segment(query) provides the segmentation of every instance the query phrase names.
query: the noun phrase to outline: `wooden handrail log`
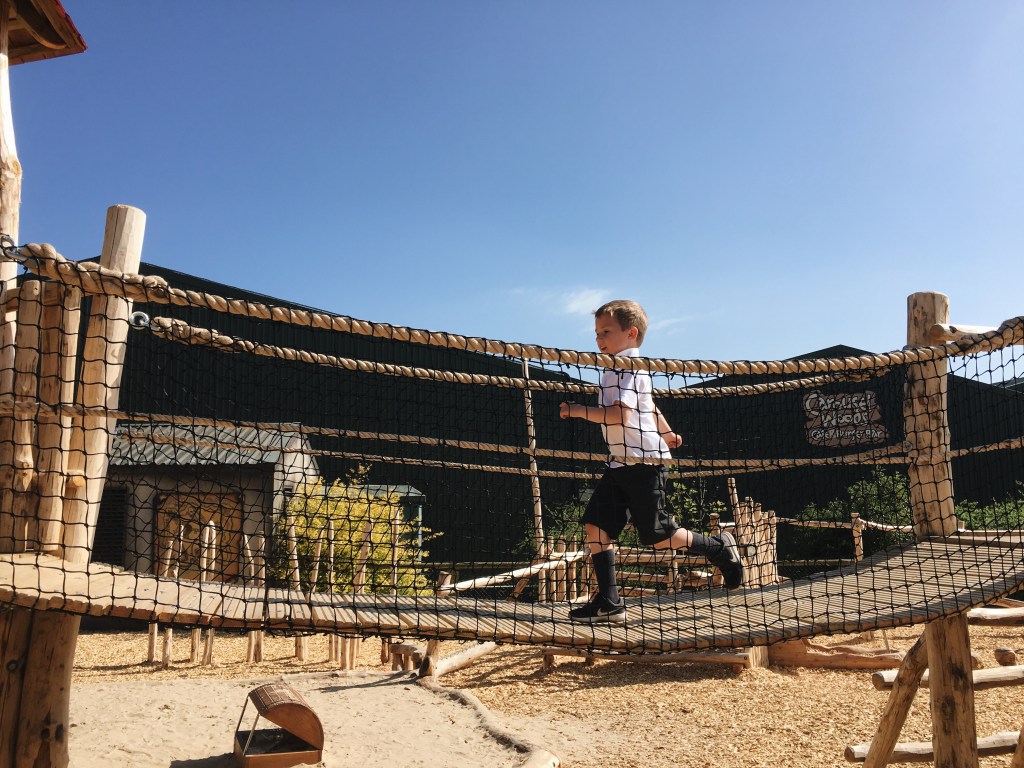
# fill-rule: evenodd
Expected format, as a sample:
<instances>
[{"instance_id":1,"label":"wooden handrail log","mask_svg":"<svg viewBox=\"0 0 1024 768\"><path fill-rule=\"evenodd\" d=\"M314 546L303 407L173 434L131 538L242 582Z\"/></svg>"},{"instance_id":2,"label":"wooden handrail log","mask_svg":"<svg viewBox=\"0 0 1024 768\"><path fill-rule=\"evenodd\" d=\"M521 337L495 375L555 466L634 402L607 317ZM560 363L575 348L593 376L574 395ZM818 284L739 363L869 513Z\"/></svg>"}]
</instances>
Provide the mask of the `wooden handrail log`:
<instances>
[{"instance_id":1,"label":"wooden handrail log","mask_svg":"<svg viewBox=\"0 0 1024 768\"><path fill-rule=\"evenodd\" d=\"M951 341L958 341L970 336L978 336L998 332L999 329L988 326L960 325L938 323L931 326L928 333L929 341L935 344Z\"/></svg>"},{"instance_id":2,"label":"wooden handrail log","mask_svg":"<svg viewBox=\"0 0 1024 768\"><path fill-rule=\"evenodd\" d=\"M505 573L460 582L455 584L439 587L437 591L442 595L458 591L491 586L526 577L585 558L589 553L582 551L560 553L556 558Z\"/></svg>"},{"instance_id":3,"label":"wooden handrail log","mask_svg":"<svg viewBox=\"0 0 1024 768\"><path fill-rule=\"evenodd\" d=\"M776 517L776 521L781 524L786 524L798 527L817 528L851 529L855 527L861 527L893 532L913 532L913 525L894 525L875 522L861 518L856 524L844 521L833 521L801 520L793 518Z\"/></svg>"}]
</instances>

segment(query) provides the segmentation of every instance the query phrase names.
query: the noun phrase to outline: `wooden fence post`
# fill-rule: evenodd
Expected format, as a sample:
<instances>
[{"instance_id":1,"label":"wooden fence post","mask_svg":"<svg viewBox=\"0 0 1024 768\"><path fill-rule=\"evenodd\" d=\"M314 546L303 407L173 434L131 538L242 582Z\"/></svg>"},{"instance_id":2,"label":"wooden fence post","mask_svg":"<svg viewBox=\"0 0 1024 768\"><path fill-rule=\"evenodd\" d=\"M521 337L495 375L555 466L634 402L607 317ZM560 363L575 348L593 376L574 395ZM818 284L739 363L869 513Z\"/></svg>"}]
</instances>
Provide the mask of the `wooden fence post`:
<instances>
[{"instance_id":1,"label":"wooden fence post","mask_svg":"<svg viewBox=\"0 0 1024 768\"><path fill-rule=\"evenodd\" d=\"M908 449L910 494L916 535L919 540L931 536L946 537L956 532L958 525L955 515L951 465L947 401L947 361L943 359L907 364L904 407L905 437ZM935 768L961 768L978 765L977 742L970 643L966 615L960 615L928 623L924 628L929 670L934 762ZM930 345L929 330L934 324L949 322L949 298L940 293L924 292L908 296L907 337L908 346Z\"/></svg>"}]
</instances>

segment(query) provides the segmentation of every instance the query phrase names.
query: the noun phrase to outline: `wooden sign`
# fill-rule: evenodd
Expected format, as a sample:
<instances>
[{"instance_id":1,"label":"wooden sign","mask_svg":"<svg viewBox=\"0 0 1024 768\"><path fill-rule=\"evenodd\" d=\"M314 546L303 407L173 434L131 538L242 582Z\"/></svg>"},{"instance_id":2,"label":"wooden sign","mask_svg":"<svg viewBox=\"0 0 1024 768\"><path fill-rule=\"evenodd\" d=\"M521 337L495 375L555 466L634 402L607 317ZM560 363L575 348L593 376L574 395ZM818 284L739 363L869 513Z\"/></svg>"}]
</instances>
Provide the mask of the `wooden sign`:
<instances>
[{"instance_id":1,"label":"wooden sign","mask_svg":"<svg viewBox=\"0 0 1024 768\"><path fill-rule=\"evenodd\" d=\"M807 441L814 446L842 447L885 443L888 439L888 432L882 421L876 393L872 391L849 393L826 393L816 390L804 396L803 403L806 420L805 427Z\"/></svg>"}]
</instances>

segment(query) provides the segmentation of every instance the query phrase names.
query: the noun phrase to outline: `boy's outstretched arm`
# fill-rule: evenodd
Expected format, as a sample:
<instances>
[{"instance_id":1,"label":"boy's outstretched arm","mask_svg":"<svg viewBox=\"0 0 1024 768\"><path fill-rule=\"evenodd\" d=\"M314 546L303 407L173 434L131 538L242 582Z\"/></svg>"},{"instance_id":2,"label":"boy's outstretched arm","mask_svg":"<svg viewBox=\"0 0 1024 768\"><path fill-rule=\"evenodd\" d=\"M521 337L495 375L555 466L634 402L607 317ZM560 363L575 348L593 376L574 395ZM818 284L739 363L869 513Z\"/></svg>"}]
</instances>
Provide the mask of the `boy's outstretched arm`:
<instances>
[{"instance_id":1,"label":"boy's outstretched arm","mask_svg":"<svg viewBox=\"0 0 1024 768\"><path fill-rule=\"evenodd\" d=\"M658 428L660 434L670 449L679 448L682 444L682 440L681 436L673 431L659 408L655 406Z\"/></svg>"},{"instance_id":2,"label":"boy's outstretched arm","mask_svg":"<svg viewBox=\"0 0 1024 768\"><path fill-rule=\"evenodd\" d=\"M560 406L560 417L564 419L569 418L577 418L598 424L625 424L632 410L620 402L607 406L586 405L562 402Z\"/></svg>"}]
</instances>

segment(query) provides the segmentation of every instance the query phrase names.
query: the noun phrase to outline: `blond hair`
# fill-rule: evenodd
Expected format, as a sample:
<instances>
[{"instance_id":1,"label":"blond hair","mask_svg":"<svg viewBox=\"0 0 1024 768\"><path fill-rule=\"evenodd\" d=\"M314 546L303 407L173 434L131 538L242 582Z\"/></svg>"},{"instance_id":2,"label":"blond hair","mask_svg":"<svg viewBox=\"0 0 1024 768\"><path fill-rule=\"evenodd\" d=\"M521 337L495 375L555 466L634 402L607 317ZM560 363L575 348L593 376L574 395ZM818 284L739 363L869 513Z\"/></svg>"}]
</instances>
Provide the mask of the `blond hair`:
<instances>
[{"instance_id":1,"label":"blond hair","mask_svg":"<svg viewBox=\"0 0 1024 768\"><path fill-rule=\"evenodd\" d=\"M642 344L648 325L647 314L640 304L634 301L617 299L607 302L593 312L596 318L605 315L609 315L615 319L621 329L625 331L634 326L638 329L637 345Z\"/></svg>"}]
</instances>

